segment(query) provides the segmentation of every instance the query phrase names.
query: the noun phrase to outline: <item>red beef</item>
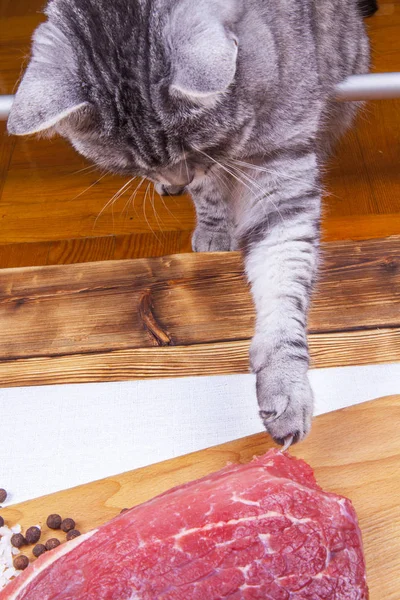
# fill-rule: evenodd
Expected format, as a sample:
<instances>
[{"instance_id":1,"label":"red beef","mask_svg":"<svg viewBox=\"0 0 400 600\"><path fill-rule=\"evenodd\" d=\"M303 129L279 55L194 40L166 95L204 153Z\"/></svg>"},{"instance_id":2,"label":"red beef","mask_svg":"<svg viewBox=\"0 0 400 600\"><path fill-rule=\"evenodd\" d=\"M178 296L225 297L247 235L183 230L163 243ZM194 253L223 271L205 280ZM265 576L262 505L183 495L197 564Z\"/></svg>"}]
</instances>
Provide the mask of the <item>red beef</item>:
<instances>
[{"instance_id":1,"label":"red beef","mask_svg":"<svg viewBox=\"0 0 400 600\"><path fill-rule=\"evenodd\" d=\"M316 484L312 470L304 461L293 458L275 449L248 464L230 466L202 479L180 486L126 512L99 528L43 555L0 593L0 600L214 600L226 598L230 600L366 600L368 596L361 537L355 512L348 499L324 491Z\"/></svg>"}]
</instances>

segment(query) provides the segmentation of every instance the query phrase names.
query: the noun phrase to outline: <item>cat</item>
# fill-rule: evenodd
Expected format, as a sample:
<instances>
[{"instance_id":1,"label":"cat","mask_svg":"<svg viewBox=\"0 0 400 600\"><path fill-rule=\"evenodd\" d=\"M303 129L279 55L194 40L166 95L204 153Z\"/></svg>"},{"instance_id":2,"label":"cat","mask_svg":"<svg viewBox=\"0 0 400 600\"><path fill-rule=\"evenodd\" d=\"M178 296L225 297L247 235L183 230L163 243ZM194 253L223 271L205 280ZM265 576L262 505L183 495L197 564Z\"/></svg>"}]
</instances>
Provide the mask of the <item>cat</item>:
<instances>
[{"instance_id":1,"label":"cat","mask_svg":"<svg viewBox=\"0 0 400 600\"><path fill-rule=\"evenodd\" d=\"M301 441L310 430L314 399L308 378L307 313L318 266L321 208L321 169L335 142L351 124L358 104L334 102L334 86L350 75L369 72L370 52L362 14L373 10L374 2L351 0L98 0L50 0L46 10L48 20L37 28L33 37L32 57L20 85L8 120L9 133L20 135L44 132L62 134L85 157L111 172L150 178L162 193L190 192L196 208L197 226L191 243L195 252L242 249L256 309L256 329L250 351L250 361L256 380L259 413L267 431L280 444Z\"/></svg>"},{"instance_id":2,"label":"cat","mask_svg":"<svg viewBox=\"0 0 400 600\"><path fill-rule=\"evenodd\" d=\"M374 13L378 11L378 5L377 0L359 0L359 5L361 12L364 17L368 17L373 16Z\"/></svg>"}]
</instances>

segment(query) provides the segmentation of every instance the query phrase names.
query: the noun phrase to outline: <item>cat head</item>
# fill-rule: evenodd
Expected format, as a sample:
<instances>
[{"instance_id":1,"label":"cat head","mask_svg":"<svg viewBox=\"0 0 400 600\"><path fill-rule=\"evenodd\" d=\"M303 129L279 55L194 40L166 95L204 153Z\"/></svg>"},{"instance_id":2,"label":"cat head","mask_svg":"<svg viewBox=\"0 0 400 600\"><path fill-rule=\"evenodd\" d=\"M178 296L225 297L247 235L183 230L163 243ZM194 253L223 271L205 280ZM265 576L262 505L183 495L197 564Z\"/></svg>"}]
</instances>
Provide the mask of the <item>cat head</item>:
<instances>
[{"instance_id":1,"label":"cat head","mask_svg":"<svg viewBox=\"0 0 400 600\"><path fill-rule=\"evenodd\" d=\"M58 133L66 137L81 154L108 171L144 176L165 185L183 187L209 168L211 159L232 153L243 137L250 115L238 100L237 83L239 42L236 32L241 0L98 0L52 0L46 10L48 20L37 28L33 36L32 57L18 89L8 122L8 131L13 134Z\"/></svg>"}]
</instances>

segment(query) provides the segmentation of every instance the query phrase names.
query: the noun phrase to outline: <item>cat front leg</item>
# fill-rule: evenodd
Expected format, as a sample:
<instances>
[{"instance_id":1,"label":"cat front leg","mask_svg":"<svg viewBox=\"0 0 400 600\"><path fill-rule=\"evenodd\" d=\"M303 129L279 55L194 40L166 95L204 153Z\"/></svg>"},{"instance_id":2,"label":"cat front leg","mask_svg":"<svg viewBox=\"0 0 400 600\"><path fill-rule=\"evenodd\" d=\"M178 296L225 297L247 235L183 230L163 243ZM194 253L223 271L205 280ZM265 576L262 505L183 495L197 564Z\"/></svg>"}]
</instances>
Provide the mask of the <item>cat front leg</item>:
<instances>
[{"instance_id":1,"label":"cat front leg","mask_svg":"<svg viewBox=\"0 0 400 600\"><path fill-rule=\"evenodd\" d=\"M308 308L318 260L320 205L320 187L316 155L313 151L302 150L288 155L284 153L257 171L257 178L251 185L255 195L244 194L240 203L239 238L244 251L246 271L256 308L256 331L251 345L250 358L252 369L256 375L257 396L261 418L267 430L277 442L283 444L287 441L299 441L309 433L313 408L313 396L308 378L309 356L306 331ZM247 175L247 188L252 177Z\"/></svg>"},{"instance_id":2,"label":"cat front leg","mask_svg":"<svg viewBox=\"0 0 400 600\"><path fill-rule=\"evenodd\" d=\"M197 225L192 238L192 249L196 252L219 251L227 251L235 249L235 243L232 235L233 231L228 214L228 208L225 197L229 192L228 182L222 180L223 174L216 174L212 172L204 177L201 181L194 184L189 188L196 209Z\"/></svg>"}]
</instances>

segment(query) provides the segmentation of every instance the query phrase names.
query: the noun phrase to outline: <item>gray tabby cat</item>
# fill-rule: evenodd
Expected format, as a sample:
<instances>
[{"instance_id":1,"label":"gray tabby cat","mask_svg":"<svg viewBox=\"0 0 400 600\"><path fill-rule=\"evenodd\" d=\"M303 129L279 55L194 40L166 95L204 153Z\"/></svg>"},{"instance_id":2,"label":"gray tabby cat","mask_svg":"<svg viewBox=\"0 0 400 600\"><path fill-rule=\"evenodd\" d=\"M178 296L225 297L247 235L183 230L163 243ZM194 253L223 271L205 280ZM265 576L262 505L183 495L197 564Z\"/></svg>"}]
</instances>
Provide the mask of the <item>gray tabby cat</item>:
<instances>
[{"instance_id":1,"label":"gray tabby cat","mask_svg":"<svg viewBox=\"0 0 400 600\"><path fill-rule=\"evenodd\" d=\"M242 248L257 312L256 331L251 348L251 366L257 377L257 394L261 417L269 433L280 443L302 440L309 430L314 400L307 375L309 357L306 334L307 311L317 270L321 206L320 167L335 141L350 125L357 106L333 102L333 86L350 75L369 71L369 45L357 0L52 0L47 7L48 22L40 25L34 34L32 59L20 84L8 123L9 132L20 135L48 130L66 136L79 152L102 167L118 173L146 176L167 194L188 189L197 209L197 226L193 238L194 251L219 251Z\"/></svg>"}]
</instances>

